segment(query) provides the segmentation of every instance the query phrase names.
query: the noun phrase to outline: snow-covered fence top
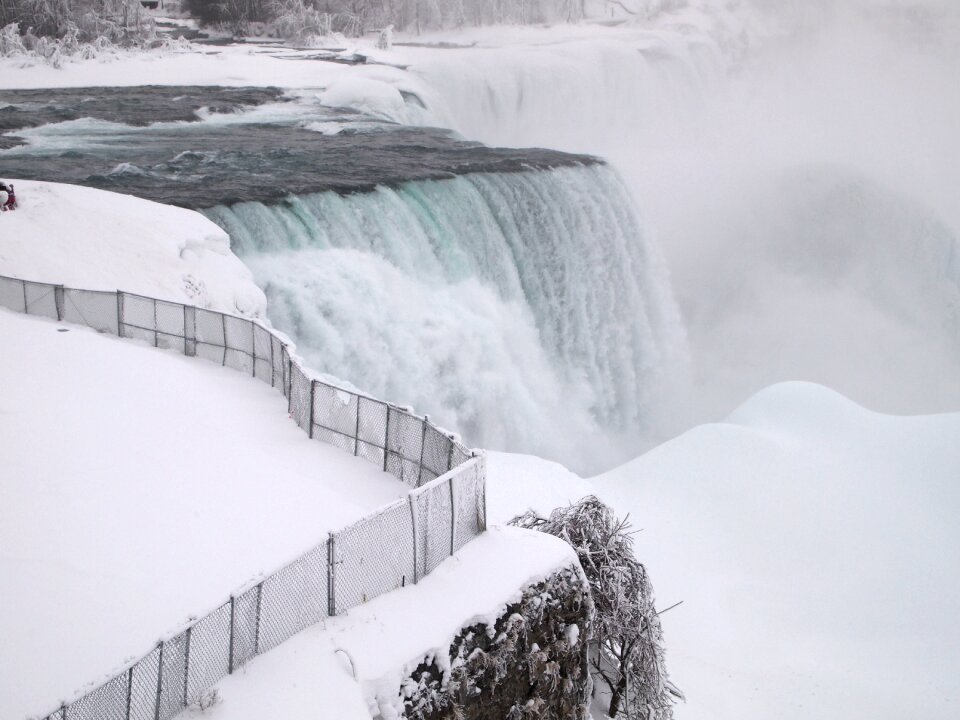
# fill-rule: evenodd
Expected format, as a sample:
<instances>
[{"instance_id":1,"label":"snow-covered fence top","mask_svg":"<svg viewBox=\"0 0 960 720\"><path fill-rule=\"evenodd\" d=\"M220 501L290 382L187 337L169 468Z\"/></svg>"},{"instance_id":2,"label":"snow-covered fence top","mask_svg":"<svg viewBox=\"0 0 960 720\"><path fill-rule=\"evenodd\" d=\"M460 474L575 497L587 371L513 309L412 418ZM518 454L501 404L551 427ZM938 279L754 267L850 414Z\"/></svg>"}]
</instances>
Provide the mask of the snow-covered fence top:
<instances>
[{"instance_id":1,"label":"snow-covered fence top","mask_svg":"<svg viewBox=\"0 0 960 720\"><path fill-rule=\"evenodd\" d=\"M166 639L122 671L46 716L47 720L168 720L199 698L211 685L256 655L271 649L302 629L427 575L442 561L485 529L485 461L433 424L396 406L312 378L283 338L254 320L124 292L90 291L0 276L0 307L83 325L121 337L136 338L229 366L268 383L283 393L291 416L310 437L333 444L380 467L413 487L409 495L334 533L293 562L232 596L225 604Z\"/></svg>"}]
</instances>

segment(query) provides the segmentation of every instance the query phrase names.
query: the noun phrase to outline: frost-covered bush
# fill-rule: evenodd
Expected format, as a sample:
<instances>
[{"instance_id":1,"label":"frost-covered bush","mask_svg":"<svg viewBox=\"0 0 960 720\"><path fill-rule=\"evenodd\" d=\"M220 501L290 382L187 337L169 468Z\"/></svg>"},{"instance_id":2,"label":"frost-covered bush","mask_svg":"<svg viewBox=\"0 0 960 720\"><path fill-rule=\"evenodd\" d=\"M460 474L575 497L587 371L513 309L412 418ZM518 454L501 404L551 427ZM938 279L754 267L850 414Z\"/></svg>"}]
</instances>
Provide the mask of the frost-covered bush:
<instances>
[{"instance_id":1,"label":"frost-covered bush","mask_svg":"<svg viewBox=\"0 0 960 720\"><path fill-rule=\"evenodd\" d=\"M65 58L87 59L124 47L143 47L155 42L156 35L153 20L146 15L137 0L0 0L0 57L18 56L39 60L59 68Z\"/></svg>"},{"instance_id":2,"label":"frost-covered bush","mask_svg":"<svg viewBox=\"0 0 960 720\"><path fill-rule=\"evenodd\" d=\"M61 39L70 36L78 44L94 42L98 38L105 38L116 44L131 44L154 34L154 21L145 13L138 0L1 0L0 5L0 27L16 23L25 37L44 37ZM70 52L65 46L63 51Z\"/></svg>"},{"instance_id":3,"label":"frost-covered bush","mask_svg":"<svg viewBox=\"0 0 960 720\"><path fill-rule=\"evenodd\" d=\"M0 56L5 57L26 54L28 50L21 37L19 31L19 27L17 23L11 23L0 29Z\"/></svg>"},{"instance_id":4,"label":"frost-covered bush","mask_svg":"<svg viewBox=\"0 0 960 720\"><path fill-rule=\"evenodd\" d=\"M588 633L594 614L589 591L577 566L570 566L557 571L542 581L526 586L519 599L508 604L493 622L483 621L463 628L448 647L425 658L401 685L399 702L387 696L378 699L381 717L403 717L414 720L588 720L592 686L586 645L579 641L580 629Z\"/></svg>"},{"instance_id":5,"label":"frost-covered bush","mask_svg":"<svg viewBox=\"0 0 960 720\"><path fill-rule=\"evenodd\" d=\"M632 536L628 519L618 519L609 507L592 495L574 504L554 510L548 519L529 512L513 520L512 524L549 533L563 539L575 549L590 586L595 608L590 661L594 673L608 686L611 696L608 715L613 718L626 709L629 717L642 717L651 720L670 720L673 700L681 695L668 680L664 659L664 644L659 620L654 604L653 589L645 568L634 556Z\"/></svg>"},{"instance_id":6,"label":"frost-covered bush","mask_svg":"<svg viewBox=\"0 0 960 720\"><path fill-rule=\"evenodd\" d=\"M227 26L236 32L248 29L252 23L265 23L267 33L295 40L327 36L336 32L348 37L357 37L368 32L380 32L390 26L403 30L421 31L477 25L502 24L524 24L576 20L583 16L583 0L186 0L189 11L203 23Z\"/></svg>"},{"instance_id":7,"label":"frost-covered bush","mask_svg":"<svg viewBox=\"0 0 960 720\"><path fill-rule=\"evenodd\" d=\"M358 15L347 12L332 13L320 10L308 0L271 0L269 8L274 17L265 26L265 34L293 41L302 46L318 46L342 40L343 36L354 37L362 33L362 20Z\"/></svg>"}]
</instances>

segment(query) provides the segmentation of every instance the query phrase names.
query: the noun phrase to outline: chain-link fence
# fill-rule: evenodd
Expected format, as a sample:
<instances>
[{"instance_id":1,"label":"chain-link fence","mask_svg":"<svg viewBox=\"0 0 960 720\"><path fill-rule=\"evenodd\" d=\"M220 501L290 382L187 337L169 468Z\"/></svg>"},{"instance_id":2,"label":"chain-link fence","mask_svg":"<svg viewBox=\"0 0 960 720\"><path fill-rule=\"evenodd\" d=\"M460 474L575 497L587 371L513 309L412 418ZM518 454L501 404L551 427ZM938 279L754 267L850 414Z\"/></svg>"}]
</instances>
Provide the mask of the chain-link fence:
<instances>
[{"instance_id":1,"label":"chain-link fence","mask_svg":"<svg viewBox=\"0 0 960 720\"><path fill-rule=\"evenodd\" d=\"M285 340L253 320L128 293L80 290L0 276L0 306L19 312L73 322L122 337L135 338L235 368L279 389L287 400L289 414L308 436L337 446L375 464L414 488L409 495L330 535L328 540L254 585L232 596L228 602L158 645L118 675L46 716L46 720L166 720L198 700L214 683L255 656L273 648L306 627L420 579L486 528L485 461L424 418L387 403L311 378Z\"/></svg>"}]
</instances>

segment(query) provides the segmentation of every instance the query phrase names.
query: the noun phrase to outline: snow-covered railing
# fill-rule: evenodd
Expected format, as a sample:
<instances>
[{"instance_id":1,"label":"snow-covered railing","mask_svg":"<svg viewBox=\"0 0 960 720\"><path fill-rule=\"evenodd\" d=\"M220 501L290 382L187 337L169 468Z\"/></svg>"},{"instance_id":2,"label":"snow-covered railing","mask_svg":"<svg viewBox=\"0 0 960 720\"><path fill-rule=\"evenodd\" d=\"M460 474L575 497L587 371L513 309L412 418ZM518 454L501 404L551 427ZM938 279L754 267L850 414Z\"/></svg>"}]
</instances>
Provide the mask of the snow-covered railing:
<instances>
[{"instance_id":1,"label":"snow-covered railing","mask_svg":"<svg viewBox=\"0 0 960 720\"><path fill-rule=\"evenodd\" d=\"M331 443L378 466L415 488L407 496L334 533L293 562L231 596L226 603L172 635L118 673L44 717L49 720L167 720L197 700L220 678L324 617L333 616L422 577L485 529L485 461L428 421L401 408L312 378L283 338L254 320L124 292L90 291L0 276L0 307L82 325L121 337L135 338L233 367L277 388L287 398L290 415L311 438Z\"/></svg>"}]
</instances>

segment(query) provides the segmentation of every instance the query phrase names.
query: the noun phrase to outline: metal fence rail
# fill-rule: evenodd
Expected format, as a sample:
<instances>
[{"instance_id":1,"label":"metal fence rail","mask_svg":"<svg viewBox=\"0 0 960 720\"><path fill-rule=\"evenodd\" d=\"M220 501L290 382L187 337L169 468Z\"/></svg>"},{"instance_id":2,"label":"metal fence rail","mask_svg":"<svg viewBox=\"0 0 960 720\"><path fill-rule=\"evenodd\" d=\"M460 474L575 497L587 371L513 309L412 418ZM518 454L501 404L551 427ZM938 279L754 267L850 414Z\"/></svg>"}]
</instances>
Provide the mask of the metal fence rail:
<instances>
[{"instance_id":1,"label":"metal fence rail","mask_svg":"<svg viewBox=\"0 0 960 720\"><path fill-rule=\"evenodd\" d=\"M0 307L88 326L100 332L136 339L235 368L277 388L287 400L290 416L311 438L335 445L382 468L413 488L409 495L330 535L329 539L252 586L231 596L228 602L166 639L121 672L46 716L46 720L167 720L198 699L213 684L259 654L268 651L306 627L422 578L486 528L485 462L430 422L401 408L312 378L282 338L256 321L125 292L90 291L0 276Z\"/></svg>"}]
</instances>

